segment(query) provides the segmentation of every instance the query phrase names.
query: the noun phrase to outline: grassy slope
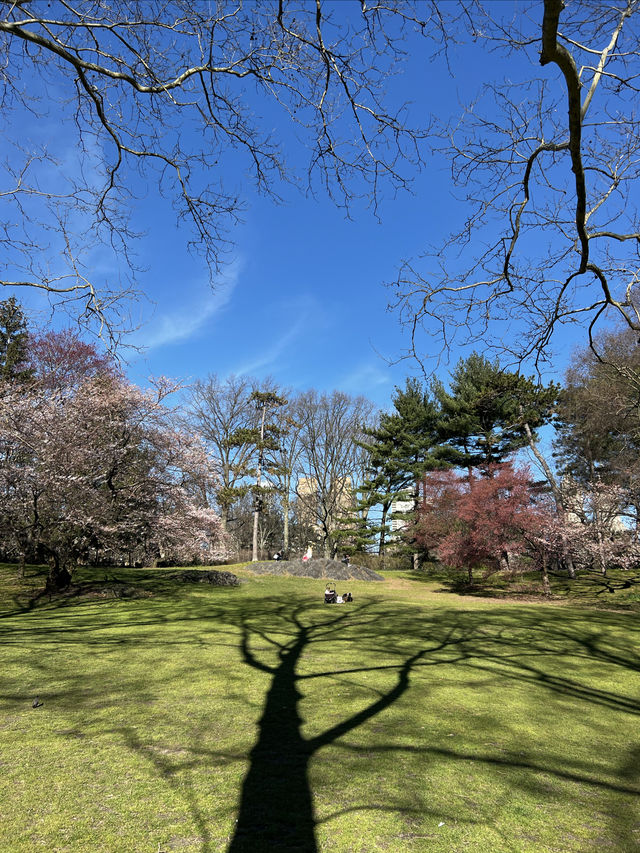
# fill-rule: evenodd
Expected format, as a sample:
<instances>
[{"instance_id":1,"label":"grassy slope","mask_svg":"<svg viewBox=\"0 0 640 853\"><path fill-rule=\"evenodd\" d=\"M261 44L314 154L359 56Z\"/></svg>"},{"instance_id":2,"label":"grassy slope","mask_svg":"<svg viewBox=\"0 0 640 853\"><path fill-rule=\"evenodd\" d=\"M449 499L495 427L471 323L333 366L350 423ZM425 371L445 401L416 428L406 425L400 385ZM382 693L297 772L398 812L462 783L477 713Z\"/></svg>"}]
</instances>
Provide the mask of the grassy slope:
<instances>
[{"instance_id":1,"label":"grassy slope","mask_svg":"<svg viewBox=\"0 0 640 853\"><path fill-rule=\"evenodd\" d=\"M321 581L250 576L238 590L149 583L156 595L131 600L79 597L25 608L24 586L14 582L15 567L0 568L0 850L15 853L34 850L119 853L281 851L575 851L640 849L639 629L635 613L598 611L561 604L518 603L452 595L433 582L421 583L397 575L383 584L352 583L353 605L324 607ZM30 705L37 694L45 704L34 711Z\"/></svg>"}]
</instances>

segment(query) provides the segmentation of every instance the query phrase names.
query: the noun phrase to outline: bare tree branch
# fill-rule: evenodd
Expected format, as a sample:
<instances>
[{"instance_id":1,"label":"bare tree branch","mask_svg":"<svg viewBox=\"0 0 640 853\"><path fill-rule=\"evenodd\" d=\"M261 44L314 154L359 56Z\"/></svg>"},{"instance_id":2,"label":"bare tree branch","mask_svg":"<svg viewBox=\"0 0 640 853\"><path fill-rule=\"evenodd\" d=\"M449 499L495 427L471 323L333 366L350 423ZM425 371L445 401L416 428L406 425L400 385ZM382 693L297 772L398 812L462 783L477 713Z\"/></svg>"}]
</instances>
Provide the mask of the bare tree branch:
<instances>
[{"instance_id":1,"label":"bare tree branch","mask_svg":"<svg viewBox=\"0 0 640 853\"><path fill-rule=\"evenodd\" d=\"M505 6L489 7L494 19L474 11L474 20L484 22L487 45L500 47L535 66L532 36L537 29L541 37L540 65L557 68L561 76L488 84L478 102L453 126L441 126L442 153L450 159L453 180L464 189L469 211L466 223L441 246L401 265L392 304L411 333L410 352L421 357L438 353L422 353L421 329L440 339L441 351L455 344L477 344L512 355L515 362L532 359L538 366L553 354L554 341L567 323L580 323L592 342L598 328L619 317L633 330L640 333L640 305L637 287L640 270L640 219L636 202L640 163L640 118L637 112L637 80L640 70L638 0L569 2L548 0L529 4L517 17L509 18Z\"/></svg>"},{"instance_id":2,"label":"bare tree branch","mask_svg":"<svg viewBox=\"0 0 640 853\"><path fill-rule=\"evenodd\" d=\"M307 183L309 190L322 189L347 210L355 197L365 197L375 212L383 184L395 191L409 187L411 170L422 161L421 143L426 131L407 126L405 105L387 105L386 82L402 59L404 34L413 27L437 41L442 35L437 15L432 29L419 6L402 0L338 7L323 0L270 0L245 4L225 0L195 7L186 0L54 2L44 4L0 1L0 101L14 154L21 150L22 164L7 156L5 184L0 180L0 242L5 254L6 273L0 271L0 285L22 280L46 289L54 301L74 288L80 305L116 338L118 324L104 312L106 304L114 305L120 289L98 280L92 270L91 250L108 245L114 254L114 266L126 267L125 295L133 295L137 270L130 251L138 235L132 226L132 198L153 191L170 198L192 250L203 258L213 279L229 247L229 231L244 207L238 188L225 185L224 176L245 170L258 190L277 200L279 182ZM17 145L16 127L29 127L28 114L55 127L72 117L76 136L45 148L34 135ZM294 129L309 161L306 175L294 173L277 136L286 124ZM271 105L269 119L261 120L252 109L260 97ZM74 147L71 165L60 155ZM102 303L96 294L109 294Z\"/></svg>"}]
</instances>

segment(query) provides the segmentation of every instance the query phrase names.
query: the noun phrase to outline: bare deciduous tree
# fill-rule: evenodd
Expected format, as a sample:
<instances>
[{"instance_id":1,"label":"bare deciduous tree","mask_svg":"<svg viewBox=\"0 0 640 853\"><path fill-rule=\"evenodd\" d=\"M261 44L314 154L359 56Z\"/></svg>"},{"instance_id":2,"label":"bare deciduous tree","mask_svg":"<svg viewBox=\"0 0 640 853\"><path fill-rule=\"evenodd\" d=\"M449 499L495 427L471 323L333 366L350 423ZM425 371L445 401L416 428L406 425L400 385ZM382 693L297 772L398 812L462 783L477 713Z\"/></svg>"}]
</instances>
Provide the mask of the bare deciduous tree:
<instances>
[{"instance_id":1,"label":"bare deciduous tree","mask_svg":"<svg viewBox=\"0 0 640 853\"><path fill-rule=\"evenodd\" d=\"M249 488L246 479L252 467L255 448L249 440L239 442L235 439L239 431L255 429L258 424L258 415L250 397L257 386L257 381L250 378L230 376L225 381L212 374L206 381L198 381L192 389L188 418L207 444L210 454L218 465L219 483L213 497L219 509L223 530L227 532L230 512L234 504L248 492Z\"/></svg>"},{"instance_id":2,"label":"bare deciduous tree","mask_svg":"<svg viewBox=\"0 0 640 853\"><path fill-rule=\"evenodd\" d=\"M469 17L475 34L487 39L487 46L505 50L508 60L528 58L532 74L512 62L506 72L512 79L486 86L477 102L467 110L457 125L442 126L443 151L450 161L453 180L463 190L468 212L464 227L452 234L447 243L419 259L405 263L395 284L395 304L411 329L414 353L420 354L419 332L421 325L440 337L442 347L478 341L511 352L517 361L532 358L538 363L550 353L553 340L567 324L582 323L594 347L594 331L614 317L640 333L640 220L636 203L640 170L640 117L636 108L640 86L640 4L635 0L567 0L538 0L527 5L497 4L473 7ZM543 73L533 76L535 66L541 65Z\"/></svg>"},{"instance_id":3,"label":"bare deciduous tree","mask_svg":"<svg viewBox=\"0 0 640 853\"><path fill-rule=\"evenodd\" d=\"M297 403L297 419L302 425L301 436L302 454L300 462L305 477L298 480L297 498L299 503L318 533L325 557L334 557L337 544L334 534L347 510L351 508L356 478L366 469L361 460L366 451L359 442L364 438L364 427L370 425L375 408L373 404L363 397L354 397L339 391L324 395L312 390L301 394Z\"/></svg>"},{"instance_id":4,"label":"bare deciduous tree","mask_svg":"<svg viewBox=\"0 0 640 853\"><path fill-rule=\"evenodd\" d=\"M382 185L397 189L407 186L406 165L419 161L421 132L408 126L405 105L387 103L386 81L402 57L405 28L425 25L416 18L416 6L400 2L373 2L347 8L320 0L265 0L259 3L219 2L201 5L179 0L33 3L20 0L0 4L0 95L8 140L4 152L5 179L0 187L0 243L7 263L0 284L43 288L55 302L71 302L73 312L112 336L117 336L121 293L95 278L91 252L97 247L109 247L127 263L130 293L136 272L130 248L136 236L131 218L132 196L156 190L170 200L193 248L215 273L232 224L244 206L238 188L224 181L225 174L248 174L257 190L276 198L278 181L292 181L327 192L339 205L348 205L354 197L367 195L375 210ZM285 163L278 132L286 124L308 156L307 178ZM37 121L47 125L47 133L25 134ZM262 119L251 106L266 103ZM55 136L64 136L64 142L56 147Z\"/></svg>"}]
</instances>

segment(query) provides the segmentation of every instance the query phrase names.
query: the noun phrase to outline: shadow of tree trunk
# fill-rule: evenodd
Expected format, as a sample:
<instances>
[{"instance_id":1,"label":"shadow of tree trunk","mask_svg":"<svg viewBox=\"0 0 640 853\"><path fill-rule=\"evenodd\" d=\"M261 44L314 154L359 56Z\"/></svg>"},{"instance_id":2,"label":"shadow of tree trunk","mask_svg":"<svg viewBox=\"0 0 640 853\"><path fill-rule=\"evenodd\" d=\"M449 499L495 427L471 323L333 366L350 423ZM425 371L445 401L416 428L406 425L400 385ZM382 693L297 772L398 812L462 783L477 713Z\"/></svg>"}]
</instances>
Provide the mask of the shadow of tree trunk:
<instances>
[{"instance_id":1,"label":"shadow of tree trunk","mask_svg":"<svg viewBox=\"0 0 640 853\"><path fill-rule=\"evenodd\" d=\"M250 766L243 784L236 829L227 853L259 853L263 851L295 851L317 852L313 798L308 777L309 761L319 749L332 743L393 704L408 689L411 667L424 655L421 650L396 667L397 679L393 687L369 705L314 738L306 739L301 734L302 719L297 707L302 695L298 689L299 680L314 676L301 676L296 673L296 667L306 647L318 637L337 628L349 614L336 619L305 627L295 614L291 617L297 628L295 639L279 648L279 663L275 666L268 666L256 658L250 648L250 628L244 624L242 648L245 663L272 676L259 727L258 741L250 753Z\"/></svg>"},{"instance_id":2,"label":"shadow of tree trunk","mask_svg":"<svg viewBox=\"0 0 640 853\"><path fill-rule=\"evenodd\" d=\"M309 749L300 731L302 722L297 705L301 697L296 685L296 665L308 641L308 630L302 627L295 643L280 652L280 664L273 671L273 677L259 725L259 737L250 755L250 767L243 784L241 802L235 835L229 847L229 853L265 850L298 850L313 853L317 850L312 798L308 777ZM244 639L245 662L255 667L265 670L247 651L247 637Z\"/></svg>"}]
</instances>

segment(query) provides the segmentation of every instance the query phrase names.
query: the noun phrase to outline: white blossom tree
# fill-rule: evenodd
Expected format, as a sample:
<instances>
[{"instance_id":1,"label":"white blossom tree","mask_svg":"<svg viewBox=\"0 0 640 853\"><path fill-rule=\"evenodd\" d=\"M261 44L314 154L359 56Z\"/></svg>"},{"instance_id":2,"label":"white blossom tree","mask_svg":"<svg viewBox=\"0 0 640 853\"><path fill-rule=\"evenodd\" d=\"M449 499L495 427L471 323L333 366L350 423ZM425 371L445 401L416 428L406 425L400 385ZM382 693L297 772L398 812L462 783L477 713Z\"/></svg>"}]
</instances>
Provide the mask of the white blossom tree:
<instances>
[{"instance_id":1,"label":"white blossom tree","mask_svg":"<svg viewBox=\"0 0 640 853\"><path fill-rule=\"evenodd\" d=\"M11 537L20 551L41 549L51 565L47 583L49 590L62 590L70 584L74 566L94 553L106 557L126 557L131 561L163 558L182 562L207 561L221 555L224 547L219 516L199 502L197 485L212 474L200 440L174 428L170 411L162 404L171 387L163 380L154 391L143 392L117 375L106 373L87 379L71 394L43 389L36 381L27 389L5 389L0 399L0 492L2 496L0 530L4 538Z\"/></svg>"}]
</instances>

